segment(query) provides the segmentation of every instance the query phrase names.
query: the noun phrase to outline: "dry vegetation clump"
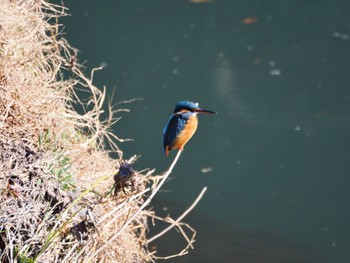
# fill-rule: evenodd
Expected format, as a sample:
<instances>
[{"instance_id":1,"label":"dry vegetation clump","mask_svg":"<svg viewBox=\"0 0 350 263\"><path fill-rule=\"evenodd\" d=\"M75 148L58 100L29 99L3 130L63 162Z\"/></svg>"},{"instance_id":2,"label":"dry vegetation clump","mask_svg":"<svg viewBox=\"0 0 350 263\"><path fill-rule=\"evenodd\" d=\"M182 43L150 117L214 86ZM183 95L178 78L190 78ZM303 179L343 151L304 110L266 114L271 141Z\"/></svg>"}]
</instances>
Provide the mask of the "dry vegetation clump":
<instances>
[{"instance_id":1,"label":"dry vegetation clump","mask_svg":"<svg viewBox=\"0 0 350 263\"><path fill-rule=\"evenodd\" d=\"M189 243L179 255L185 254L194 240L194 232L191 227L180 222L194 205L176 220L156 217L153 212L145 209L170 173L176 161L163 176L154 176L150 170L144 175L133 170L131 164L137 159L122 160L122 152L115 143L121 140L109 131L109 127L116 121L112 115L119 110L109 109L109 117L102 122L101 116L105 93L94 86L92 82L94 70L89 78L85 77L77 63L76 52L59 33L60 27L56 20L65 14L65 8L37 0L16 2L3 0L0 5L0 262L7 262L142 262L151 261L157 257L147 249L149 244L172 228L177 227ZM146 235L148 218L165 221L170 224L165 230L147 240ZM78 89L82 89L90 94L90 98L86 103L82 103L74 92ZM111 159L105 149L106 143L120 156L118 160ZM184 228L192 230L192 237L188 237ZM75 109L76 104L83 110L79 114ZM151 188L146 187L152 181ZM145 199L145 192L150 195Z\"/></svg>"},{"instance_id":2,"label":"dry vegetation clump","mask_svg":"<svg viewBox=\"0 0 350 263\"><path fill-rule=\"evenodd\" d=\"M86 78L81 72L80 67L76 62L76 52L59 34L60 27L56 19L64 14L65 8L41 1L2 1L0 3L0 262L7 262L73 262L86 261L90 256L90 261L139 262L150 260L145 234L146 226L147 212L138 213L134 220L118 234L108 246L104 245L111 236L116 234L126 221L139 207L143 199L142 192L150 176L134 173L133 187L126 185L128 192L118 191L115 196L113 190L115 175L121 162L122 154L115 143L119 139L109 132L108 127L114 122L111 110L109 119L101 122L100 117L105 94L92 84L92 78ZM77 88L90 92L90 100L83 105L74 93ZM112 160L104 149L106 140L120 156L120 160ZM81 115L73 106L79 104L84 111Z\"/></svg>"},{"instance_id":3,"label":"dry vegetation clump","mask_svg":"<svg viewBox=\"0 0 350 263\"><path fill-rule=\"evenodd\" d=\"M64 7L48 3L43 0L11 1L3 0L0 3L0 262L148 262L157 258L153 252L148 251L148 244L174 227L178 228L187 241L187 247L178 254L185 254L194 241L195 231L189 226L180 222L200 198L182 215L176 220L169 218L159 218L151 211L145 209L170 173L181 152L165 175L158 176L152 175L152 169L145 174L134 171L131 166L136 159L123 160L122 152L116 143L123 141L109 131L109 127L116 122L114 114L119 111L109 107L108 118L101 120L106 89L100 90L93 85L94 70L89 78L82 73L76 57L77 53L60 34L61 27L56 20L65 14ZM165 230L150 238L146 239L147 223L149 219L160 220L170 224ZM75 93L78 88L90 94L90 99L83 104ZM105 148L107 143L119 156L118 160L111 159ZM82 109L79 114L75 107ZM186 233L189 228L191 236Z\"/></svg>"}]
</instances>

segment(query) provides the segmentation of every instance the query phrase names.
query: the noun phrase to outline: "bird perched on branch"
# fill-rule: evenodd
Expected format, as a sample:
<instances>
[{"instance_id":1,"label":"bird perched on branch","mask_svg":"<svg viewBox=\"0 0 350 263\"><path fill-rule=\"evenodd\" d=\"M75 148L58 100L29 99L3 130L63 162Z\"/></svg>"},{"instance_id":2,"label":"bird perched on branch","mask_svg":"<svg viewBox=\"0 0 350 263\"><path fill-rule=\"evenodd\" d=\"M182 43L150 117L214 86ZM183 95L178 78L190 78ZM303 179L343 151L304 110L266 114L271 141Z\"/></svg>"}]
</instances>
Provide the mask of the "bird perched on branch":
<instances>
[{"instance_id":1,"label":"bird perched on branch","mask_svg":"<svg viewBox=\"0 0 350 263\"><path fill-rule=\"evenodd\" d=\"M185 145L193 135L197 129L198 121L197 113L212 114L216 114L216 112L199 108L198 104L190 101L179 101L176 105L173 113L163 131L163 145L164 151L166 156L168 156L170 150L178 149L182 151Z\"/></svg>"}]
</instances>

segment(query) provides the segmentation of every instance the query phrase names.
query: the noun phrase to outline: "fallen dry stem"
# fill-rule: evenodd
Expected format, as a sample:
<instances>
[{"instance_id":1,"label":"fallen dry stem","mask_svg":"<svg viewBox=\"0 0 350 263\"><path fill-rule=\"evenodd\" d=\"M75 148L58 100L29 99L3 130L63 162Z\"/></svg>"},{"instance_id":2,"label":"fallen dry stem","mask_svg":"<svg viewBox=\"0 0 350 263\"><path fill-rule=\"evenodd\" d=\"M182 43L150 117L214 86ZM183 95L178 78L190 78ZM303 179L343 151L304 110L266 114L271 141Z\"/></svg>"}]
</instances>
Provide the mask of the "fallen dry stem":
<instances>
[{"instance_id":1,"label":"fallen dry stem","mask_svg":"<svg viewBox=\"0 0 350 263\"><path fill-rule=\"evenodd\" d=\"M187 214L191 212L201 199L206 191L208 187L204 187L198 196L189 208L180 215L175 221L169 218L165 218L170 220L166 220L169 221L170 221L171 225L170 225L159 233L148 239L147 242L150 243L165 234L174 227L179 225L181 221ZM159 220L159 217L158 218Z\"/></svg>"},{"instance_id":2,"label":"fallen dry stem","mask_svg":"<svg viewBox=\"0 0 350 263\"><path fill-rule=\"evenodd\" d=\"M115 215L115 213L124 207L130 202L135 199L140 197L150 190L150 188L147 188L141 192L138 193L134 195L122 202L122 203L118 205L112 210L108 213L101 217L97 223L99 225L106 219L112 215ZM111 220L110 222L112 222Z\"/></svg>"}]
</instances>

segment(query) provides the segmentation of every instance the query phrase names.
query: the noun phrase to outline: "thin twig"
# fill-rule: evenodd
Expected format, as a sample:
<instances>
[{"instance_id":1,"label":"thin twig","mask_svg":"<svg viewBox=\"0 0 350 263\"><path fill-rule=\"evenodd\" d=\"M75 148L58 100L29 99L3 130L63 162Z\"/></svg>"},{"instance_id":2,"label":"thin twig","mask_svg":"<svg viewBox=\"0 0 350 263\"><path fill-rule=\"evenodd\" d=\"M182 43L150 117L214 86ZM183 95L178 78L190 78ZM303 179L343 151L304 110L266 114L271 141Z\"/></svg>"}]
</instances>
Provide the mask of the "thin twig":
<instances>
[{"instance_id":1,"label":"thin twig","mask_svg":"<svg viewBox=\"0 0 350 263\"><path fill-rule=\"evenodd\" d=\"M152 242L153 241L163 235L177 225L178 225L179 222L194 208L201 199L206 191L208 187L204 187L196 199L188 209L182 213L183 214L170 224L172 225L170 225L162 231L149 239L148 238L148 243Z\"/></svg>"},{"instance_id":2,"label":"thin twig","mask_svg":"<svg viewBox=\"0 0 350 263\"><path fill-rule=\"evenodd\" d=\"M133 200L139 197L150 190L151 189L147 188L146 189L139 193L138 193L131 197L127 199L117 206L112 210L108 213L106 214L102 217L100 219L97 223L99 225L106 219L113 214L118 210L125 206L125 205L129 203Z\"/></svg>"}]
</instances>

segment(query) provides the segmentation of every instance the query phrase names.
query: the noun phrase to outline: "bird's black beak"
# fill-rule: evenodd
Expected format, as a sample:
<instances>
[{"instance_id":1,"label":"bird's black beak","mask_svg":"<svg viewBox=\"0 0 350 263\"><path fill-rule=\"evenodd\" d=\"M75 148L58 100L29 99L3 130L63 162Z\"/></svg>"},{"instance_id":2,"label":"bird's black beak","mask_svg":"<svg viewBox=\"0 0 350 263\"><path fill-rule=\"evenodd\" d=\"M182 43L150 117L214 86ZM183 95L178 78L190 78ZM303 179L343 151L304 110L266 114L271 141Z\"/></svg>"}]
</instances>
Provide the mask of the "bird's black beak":
<instances>
[{"instance_id":1,"label":"bird's black beak","mask_svg":"<svg viewBox=\"0 0 350 263\"><path fill-rule=\"evenodd\" d=\"M213 111L200 108L195 108L194 111L195 112L206 114L215 114L217 113Z\"/></svg>"}]
</instances>

